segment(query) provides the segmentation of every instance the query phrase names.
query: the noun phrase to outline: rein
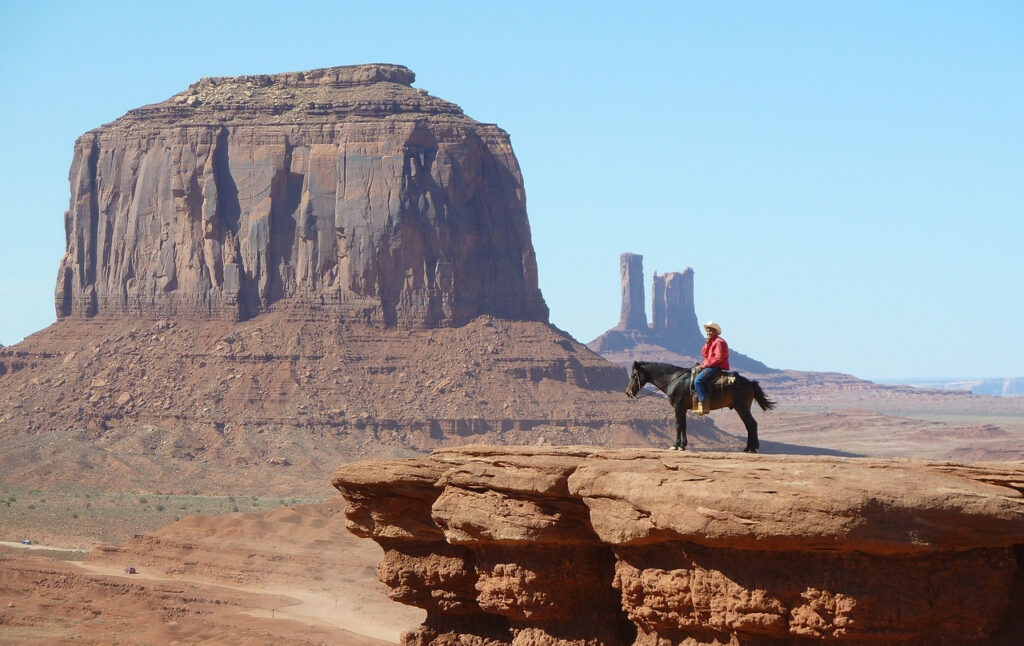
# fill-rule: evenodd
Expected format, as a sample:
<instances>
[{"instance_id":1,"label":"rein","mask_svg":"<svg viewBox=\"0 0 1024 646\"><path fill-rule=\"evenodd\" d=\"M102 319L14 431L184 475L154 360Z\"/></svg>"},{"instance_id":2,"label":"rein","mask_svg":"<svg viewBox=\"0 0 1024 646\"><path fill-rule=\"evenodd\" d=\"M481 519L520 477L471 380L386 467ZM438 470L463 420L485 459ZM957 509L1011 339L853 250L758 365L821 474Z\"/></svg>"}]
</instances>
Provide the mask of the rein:
<instances>
[{"instance_id":1,"label":"rein","mask_svg":"<svg viewBox=\"0 0 1024 646\"><path fill-rule=\"evenodd\" d=\"M652 396L662 392L656 388L654 390L648 391L642 394L638 390L638 393L632 397L636 399ZM653 385L651 384L645 384L644 387L648 385Z\"/></svg>"}]
</instances>

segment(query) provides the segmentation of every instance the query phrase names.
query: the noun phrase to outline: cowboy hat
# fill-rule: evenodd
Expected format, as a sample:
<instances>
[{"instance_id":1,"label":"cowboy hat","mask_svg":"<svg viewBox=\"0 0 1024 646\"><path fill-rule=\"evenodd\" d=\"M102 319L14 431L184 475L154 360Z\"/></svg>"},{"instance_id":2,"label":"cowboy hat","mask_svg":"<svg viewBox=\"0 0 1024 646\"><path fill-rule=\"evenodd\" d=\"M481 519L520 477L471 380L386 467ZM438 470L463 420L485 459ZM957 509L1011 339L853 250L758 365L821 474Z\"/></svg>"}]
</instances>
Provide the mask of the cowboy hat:
<instances>
[{"instance_id":1,"label":"cowboy hat","mask_svg":"<svg viewBox=\"0 0 1024 646\"><path fill-rule=\"evenodd\" d=\"M714 329L719 336L722 332L720 325L713 321L709 321L702 326L706 329Z\"/></svg>"}]
</instances>

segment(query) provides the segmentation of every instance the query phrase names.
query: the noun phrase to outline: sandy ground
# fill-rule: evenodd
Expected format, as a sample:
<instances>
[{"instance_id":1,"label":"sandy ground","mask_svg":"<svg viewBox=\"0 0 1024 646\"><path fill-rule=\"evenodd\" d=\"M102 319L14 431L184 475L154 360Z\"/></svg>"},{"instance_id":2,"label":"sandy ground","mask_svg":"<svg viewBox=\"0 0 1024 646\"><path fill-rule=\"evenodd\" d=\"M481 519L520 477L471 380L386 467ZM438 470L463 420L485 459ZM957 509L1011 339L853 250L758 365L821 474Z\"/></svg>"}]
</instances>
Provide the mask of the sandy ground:
<instances>
[{"instance_id":1,"label":"sandy ground","mask_svg":"<svg viewBox=\"0 0 1024 646\"><path fill-rule=\"evenodd\" d=\"M288 619L306 624L336 628L387 642L397 643L404 629L394 624L395 614L391 603L382 604L375 598L368 599L365 591L353 585L337 590L328 589L320 591L263 585L240 585L214 584L185 577L168 577L162 573L138 568L130 575L123 566L85 563L77 565L83 572L135 581L153 581L165 583L190 583L206 587L213 592L219 589L258 595L271 595L279 597L279 603L268 609L262 605L239 611L255 617ZM17 550L80 554L79 550L46 545L0 541L0 546Z\"/></svg>"},{"instance_id":2,"label":"sandy ground","mask_svg":"<svg viewBox=\"0 0 1024 646\"><path fill-rule=\"evenodd\" d=\"M277 596L277 601L270 609L261 605L240 610L241 613L255 617L292 620L306 625L336 628L386 642L397 643L403 632L415 626L401 627L394 625L394 612L389 606L367 603L366 596L361 590L351 587L342 590L314 591L261 585L247 586L208 583L179 577L168 578L161 574L138 569L135 574L126 574L123 567L107 565L81 564L82 569L93 574L117 577L134 581L142 580L169 583L192 583L204 586L213 592L219 589L258 595Z\"/></svg>"},{"instance_id":3,"label":"sandy ground","mask_svg":"<svg viewBox=\"0 0 1024 646\"><path fill-rule=\"evenodd\" d=\"M82 559L83 551L59 545L0 542L0 644L239 644L335 644L365 646L397 643L402 633L419 625L425 617L424 611L390 601L384 585L376 580L376 565L382 554L374 542L356 537L345 529L342 500L336 499L326 503L222 515L192 515L154 532L137 535L118 545L102 544L90 551L84 563L71 563L64 559ZM127 566L135 567L136 574L125 574Z\"/></svg>"},{"instance_id":4,"label":"sandy ground","mask_svg":"<svg viewBox=\"0 0 1024 646\"><path fill-rule=\"evenodd\" d=\"M204 584L143 574L129 577L111 566L109 573L36 556L25 551L23 556L0 558L0 644L141 644L275 644L365 646L381 646L391 642L344 629L339 622L324 618L325 613L304 599L219 585Z\"/></svg>"}]
</instances>

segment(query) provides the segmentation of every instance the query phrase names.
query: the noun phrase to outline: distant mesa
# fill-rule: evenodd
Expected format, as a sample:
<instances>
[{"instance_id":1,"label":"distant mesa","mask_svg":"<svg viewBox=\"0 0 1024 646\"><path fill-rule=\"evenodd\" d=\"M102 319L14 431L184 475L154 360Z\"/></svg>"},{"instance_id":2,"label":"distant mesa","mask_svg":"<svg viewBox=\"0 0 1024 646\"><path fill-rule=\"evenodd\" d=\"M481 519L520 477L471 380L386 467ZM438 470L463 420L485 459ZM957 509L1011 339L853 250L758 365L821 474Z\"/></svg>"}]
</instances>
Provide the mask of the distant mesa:
<instances>
[{"instance_id":1,"label":"distant mesa","mask_svg":"<svg viewBox=\"0 0 1024 646\"><path fill-rule=\"evenodd\" d=\"M71 201L65 216L66 252L60 264L55 292L56 317L133 316L245 320L274 309L291 308L378 327L425 328L459 325L485 314L509 319L548 322L548 309L540 292L520 170L507 133L495 125L475 122L457 106L411 86L415 73L400 65L368 64L280 74L206 78L161 103L141 107L78 138L70 171Z\"/></svg>"},{"instance_id":2,"label":"distant mesa","mask_svg":"<svg viewBox=\"0 0 1024 646\"><path fill-rule=\"evenodd\" d=\"M977 395L1008 396L1024 396L1024 378L999 378L995 379L960 379L954 380L944 379L910 379L898 380L885 383L896 383L917 388L965 392Z\"/></svg>"},{"instance_id":3,"label":"distant mesa","mask_svg":"<svg viewBox=\"0 0 1024 646\"><path fill-rule=\"evenodd\" d=\"M689 267L681 272L654 273L651 295L652 320L648 324L644 296L643 255L624 252L620 257L622 296L620 319L618 324L587 344L589 348L616 363L629 364L634 358L644 360L658 360L674 363L698 360L705 338L697 319L694 302L694 271ZM754 359L730 349L730 364L734 369L763 374L777 371Z\"/></svg>"},{"instance_id":4,"label":"distant mesa","mask_svg":"<svg viewBox=\"0 0 1024 646\"><path fill-rule=\"evenodd\" d=\"M1024 396L1024 378L1007 378L1005 379L989 379L969 381L964 384L972 394L977 394L1001 396Z\"/></svg>"}]
</instances>

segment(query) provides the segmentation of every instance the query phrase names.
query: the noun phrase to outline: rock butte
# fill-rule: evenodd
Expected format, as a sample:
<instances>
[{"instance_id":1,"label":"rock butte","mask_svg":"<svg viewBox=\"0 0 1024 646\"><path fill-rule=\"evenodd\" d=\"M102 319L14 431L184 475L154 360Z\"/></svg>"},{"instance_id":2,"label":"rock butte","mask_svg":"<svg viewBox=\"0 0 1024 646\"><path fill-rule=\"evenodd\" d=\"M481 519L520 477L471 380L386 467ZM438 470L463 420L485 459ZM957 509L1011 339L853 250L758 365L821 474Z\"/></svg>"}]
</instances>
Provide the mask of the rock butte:
<instances>
[{"instance_id":1,"label":"rock butte","mask_svg":"<svg viewBox=\"0 0 1024 646\"><path fill-rule=\"evenodd\" d=\"M67 249L59 270L54 299L58 318L116 315L246 319L275 308L295 308L382 327L420 328L462 324L482 314L529 321L547 321L548 309L540 293L521 174L507 134L497 126L473 121L458 106L411 87L415 74L399 65L371 64L280 74L203 79L164 102L137 109L77 139L70 173L71 203L65 218Z\"/></svg>"},{"instance_id":2,"label":"rock butte","mask_svg":"<svg viewBox=\"0 0 1024 646\"><path fill-rule=\"evenodd\" d=\"M378 542L386 552L377 572L395 600L427 609L424 625L403 637L403 644L813 644L1019 644L1024 636L1024 463L962 465L919 461L696 454L566 447L549 449L467 446L411 460L361 462L338 469L332 481L348 501L348 529Z\"/></svg>"}]
</instances>

